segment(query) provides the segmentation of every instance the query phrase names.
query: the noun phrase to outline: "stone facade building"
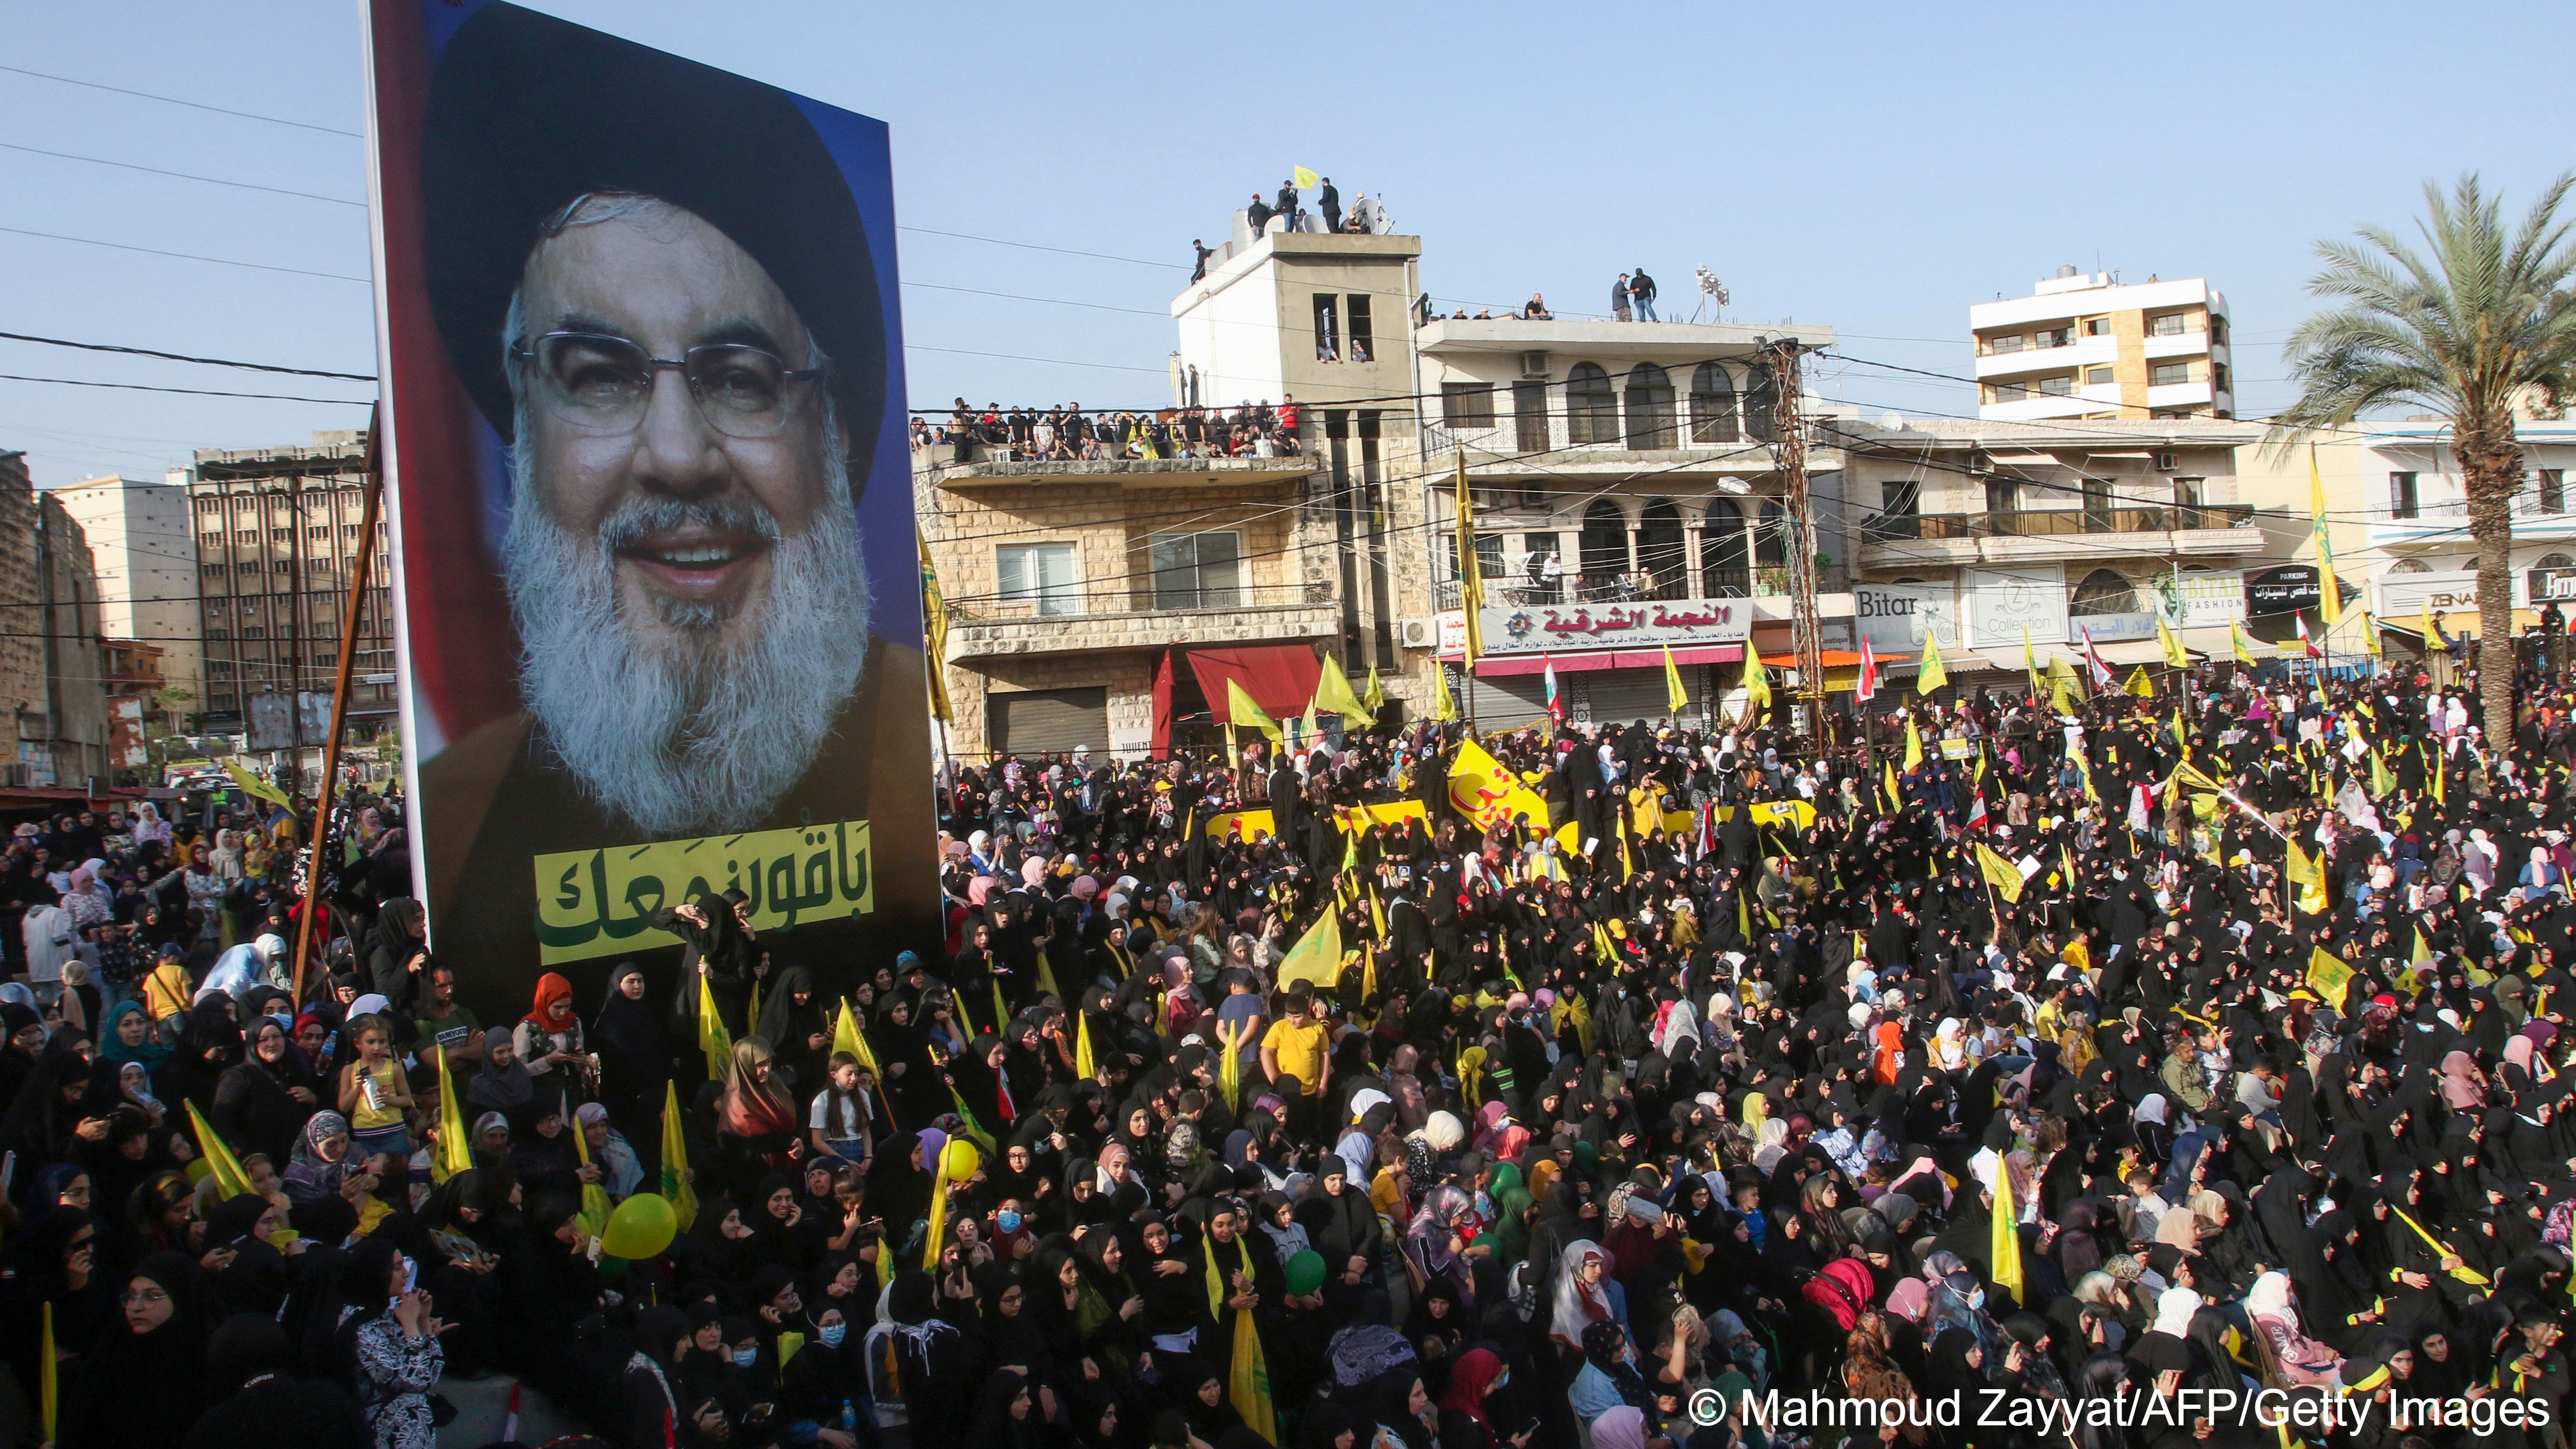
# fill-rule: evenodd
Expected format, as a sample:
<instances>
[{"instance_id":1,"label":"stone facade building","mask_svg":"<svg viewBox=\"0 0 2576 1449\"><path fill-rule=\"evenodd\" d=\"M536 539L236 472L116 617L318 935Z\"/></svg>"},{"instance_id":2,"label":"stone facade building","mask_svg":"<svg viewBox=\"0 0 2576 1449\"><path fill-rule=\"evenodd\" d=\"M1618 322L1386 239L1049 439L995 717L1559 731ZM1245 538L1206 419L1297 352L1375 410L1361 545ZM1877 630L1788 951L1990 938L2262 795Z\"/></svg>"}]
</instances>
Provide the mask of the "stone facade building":
<instances>
[{"instance_id":1,"label":"stone facade building","mask_svg":"<svg viewBox=\"0 0 2576 1449\"><path fill-rule=\"evenodd\" d=\"M0 767L11 784L76 787L105 774L109 729L102 683L106 676L98 581L85 533L58 498L35 491L23 453L0 453L0 751Z\"/></svg>"}]
</instances>

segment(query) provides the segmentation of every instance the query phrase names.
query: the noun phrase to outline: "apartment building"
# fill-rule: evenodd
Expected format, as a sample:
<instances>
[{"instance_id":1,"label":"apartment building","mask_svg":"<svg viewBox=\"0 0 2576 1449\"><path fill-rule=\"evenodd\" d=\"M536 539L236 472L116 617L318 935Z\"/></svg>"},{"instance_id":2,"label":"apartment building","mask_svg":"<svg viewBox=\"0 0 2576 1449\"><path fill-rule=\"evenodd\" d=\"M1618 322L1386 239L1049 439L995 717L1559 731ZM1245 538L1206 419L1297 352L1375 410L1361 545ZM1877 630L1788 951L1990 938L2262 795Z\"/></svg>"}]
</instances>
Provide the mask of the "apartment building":
<instances>
[{"instance_id":1,"label":"apartment building","mask_svg":"<svg viewBox=\"0 0 2576 1449\"><path fill-rule=\"evenodd\" d=\"M347 591L362 552L373 555L368 588L360 608L349 713L363 728L389 723L397 711L394 631L382 517L370 538L361 538L365 442L360 431L315 432L310 445L251 450L199 450L189 468L172 476L187 489L199 583L198 618L202 632L206 729L233 734L245 731L252 697L265 694L328 693L334 686Z\"/></svg>"},{"instance_id":2,"label":"apartment building","mask_svg":"<svg viewBox=\"0 0 2576 1449\"><path fill-rule=\"evenodd\" d=\"M2027 422L2058 419L2225 420L2234 416L2226 302L2203 278L2123 284L2114 273L2082 273L2070 266L2036 283L2031 296L1970 306L1981 420Z\"/></svg>"},{"instance_id":3,"label":"apartment building","mask_svg":"<svg viewBox=\"0 0 2576 1449\"><path fill-rule=\"evenodd\" d=\"M2357 497L2354 516L2367 538L2367 548L2340 556L2337 563L2348 583L2367 588L2376 622L2401 648L2423 650L2422 621L2430 613L2443 634L2456 641L2479 636L2478 547L2469 535L2465 486L2448 427L2436 418L2356 423L2351 435L2326 450L2346 454ZM2517 419L2516 432L2524 453L2524 479L2510 506L2513 537L2508 564L2516 634L2538 627L2542 609L2554 603L2563 616L2576 615L2576 511L2571 511L2570 472L2576 469L2576 421L2528 417Z\"/></svg>"},{"instance_id":4,"label":"apartment building","mask_svg":"<svg viewBox=\"0 0 2576 1449\"><path fill-rule=\"evenodd\" d=\"M174 711L180 718L206 709L199 624L198 553L193 540L189 491L180 475L154 480L109 475L82 479L50 491L85 531L99 583L103 626L108 637L157 649L160 687L184 690L190 696ZM154 699L144 699L147 714L160 708Z\"/></svg>"},{"instance_id":5,"label":"apartment building","mask_svg":"<svg viewBox=\"0 0 2576 1449\"><path fill-rule=\"evenodd\" d=\"M0 452L0 749L0 777L7 785L83 789L108 773L109 724L102 683L105 673L98 580L83 528L53 493L36 491L23 452Z\"/></svg>"}]
</instances>

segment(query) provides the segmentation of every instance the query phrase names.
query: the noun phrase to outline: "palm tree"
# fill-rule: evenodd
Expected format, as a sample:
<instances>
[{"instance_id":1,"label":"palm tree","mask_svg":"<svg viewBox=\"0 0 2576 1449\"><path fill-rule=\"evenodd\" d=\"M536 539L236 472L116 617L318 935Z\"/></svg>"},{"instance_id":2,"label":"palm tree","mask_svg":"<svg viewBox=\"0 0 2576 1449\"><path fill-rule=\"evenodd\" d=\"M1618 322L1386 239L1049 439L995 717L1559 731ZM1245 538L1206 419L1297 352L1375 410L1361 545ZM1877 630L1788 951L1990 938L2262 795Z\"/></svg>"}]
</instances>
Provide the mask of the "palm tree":
<instances>
[{"instance_id":1,"label":"palm tree","mask_svg":"<svg viewBox=\"0 0 2576 1449\"><path fill-rule=\"evenodd\" d=\"M2310 317L2292 332L2284 348L2301 395L2275 417L2270 442L2276 448L2353 423L2362 413L2404 404L2443 415L2463 478L2471 537L2478 548L2479 672L2485 729L2491 744L2505 748L2512 738L2511 501L2523 481L2523 453L2515 432L2516 407L2556 409L2576 388L2576 255L2556 214L2576 175L2561 175L2509 235L2499 217L2499 203L2471 172L2447 196L2426 183L2427 214L2416 225L2430 255L2420 254L2385 227L2361 226L2357 242L2319 242L2327 267L2309 282L2311 295L2341 299L2342 305Z\"/></svg>"}]
</instances>

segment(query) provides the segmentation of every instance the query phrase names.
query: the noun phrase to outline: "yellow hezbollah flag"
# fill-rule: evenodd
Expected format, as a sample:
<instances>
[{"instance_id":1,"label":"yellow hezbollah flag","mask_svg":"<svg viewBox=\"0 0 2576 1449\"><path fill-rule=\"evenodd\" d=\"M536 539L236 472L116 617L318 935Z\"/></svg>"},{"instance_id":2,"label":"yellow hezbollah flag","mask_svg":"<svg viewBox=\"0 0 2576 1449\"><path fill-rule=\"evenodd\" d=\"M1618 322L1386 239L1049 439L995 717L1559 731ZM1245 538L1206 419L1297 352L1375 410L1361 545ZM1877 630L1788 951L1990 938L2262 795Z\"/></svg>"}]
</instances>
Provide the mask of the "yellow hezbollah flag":
<instances>
[{"instance_id":1,"label":"yellow hezbollah flag","mask_svg":"<svg viewBox=\"0 0 2576 1449\"><path fill-rule=\"evenodd\" d=\"M2136 667L2123 687L2127 694L2141 698L2153 698L2154 687L2142 665Z\"/></svg>"},{"instance_id":2,"label":"yellow hezbollah flag","mask_svg":"<svg viewBox=\"0 0 2576 1449\"><path fill-rule=\"evenodd\" d=\"M2230 619L2231 648L2234 656L2240 663L2250 667L2254 666L2258 663L2243 632L2239 621Z\"/></svg>"},{"instance_id":3,"label":"yellow hezbollah flag","mask_svg":"<svg viewBox=\"0 0 2576 1449\"><path fill-rule=\"evenodd\" d=\"M1976 845L1976 856L1980 871L1984 878L2007 902L2018 903L2023 889L2024 880L2019 870L2014 864L1990 847L1981 842Z\"/></svg>"},{"instance_id":4,"label":"yellow hezbollah flag","mask_svg":"<svg viewBox=\"0 0 2576 1449\"><path fill-rule=\"evenodd\" d=\"M2335 572L2328 527L2325 489L2316 461L2316 446L2311 442L2309 453L2309 477L2312 526L2316 547L2320 594L2320 612L2325 626L2330 629L2340 623L2339 584Z\"/></svg>"},{"instance_id":5,"label":"yellow hezbollah flag","mask_svg":"<svg viewBox=\"0 0 2576 1449\"><path fill-rule=\"evenodd\" d=\"M2383 648L2374 617L2366 609L2363 616L2363 629L2366 649L2369 657L2375 660L2383 659Z\"/></svg>"},{"instance_id":6,"label":"yellow hezbollah flag","mask_svg":"<svg viewBox=\"0 0 2576 1449\"><path fill-rule=\"evenodd\" d=\"M945 723L952 719L951 704L944 678L944 647L948 624L946 609L925 535L919 535L921 585L928 660L929 702L933 717Z\"/></svg>"},{"instance_id":7,"label":"yellow hezbollah flag","mask_svg":"<svg viewBox=\"0 0 2576 1449\"><path fill-rule=\"evenodd\" d=\"M1247 726L1257 729L1275 744L1284 743L1282 734L1277 725L1246 692L1239 681L1229 677L1227 684L1228 723L1235 726Z\"/></svg>"},{"instance_id":8,"label":"yellow hezbollah flag","mask_svg":"<svg viewBox=\"0 0 2576 1449\"><path fill-rule=\"evenodd\" d=\"M1383 708L1385 698L1377 667L1373 665L1369 671L1368 686L1363 698L1371 716Z\"/></svg>"},{"instance_id":9,"label":"yellow hezbollah flag","mask_svg":"<svg viewBox=\"0 0 2576 1449\"><path fill-rule=\"evenodd\" d=\"M433 1178L440 1183L472 1166L471 1146L458 1093L453 1082L446 1048L438 1047L437 1053L441 1095L437 1149L432 1159Z\"/></svg>"},{"instance_id":10,"label":"yellow hezbollah flag","mask_svg":"<svg viewBox=\"0 0 2576 1449\"><path fill-rule=\"evenodd\" d=\"M709 977L703 974L700 978L698 1036L710 1078L721 1082L731 1054L732 1041L719 1013L713 997Z\"/></svg>"},{"instance_id":11,"label":"yellow hezbollah flag","mask_svg":"<svg viewBox=\"0 0 2576 1449\"><path fill-rule=\"evenodd\" d=\"M873 1074L882 1077L871 1049L856 1025L850 1002L845 997L835 1024L832 1048L834 1052L848 1052Z\"/></svg>"},{"instance_id":12,"label":"yellow hezbollah flag","mask_svg":"<svg viewBox=\"0 0 2576 1449\"><path fill-rule=\"evenodd\" d=\"M2018 1231L2019 1213L2014 1203L2009 1165L2000 1154L1996 1157L1993 1196L1990 1274L1995 1285L2011 1293L2016 1303L2021 1303L2026 1292Z\"/></svg>"},{"instance_id":13,"label":"yellow hezbollah flag","mask_svg":"<svg viewBox=\"0 0 2576 1449\"><path fill-rule=\"evenodd\" d=\"M1766 671L1756 651L1748 644L1747 648L1743 686L1746 691L1748 710L1767 710L1772 702L1772 693L1768 684Z\"/></svg>"},{"instance_id":14,"label":"yellow hezbollah flag","mask_svg":"<svg viewBox=\"0 0 2576 1449\"><path fill-rule=\"evenodd\" d=\"M291 802L278 788L248 771L236 760L226 760L226 770L239 786L254 797L291 809Z\"/></svg>"},{"instance_id":15,"label":"yellow hezbollah flag","mask_svg":"<svg viewBox=\"0 0 2576 1449\"><path fill-rule=\"evenodd\" d=\"M1093 1080L1096 1076L1096 1064L1088 1024L1088 1012L1077 1009L1075 1013L1077 1024L1077 1036L1075 1062L1078 1077L1084 1080Z\"/></svg>"},{"instance_id":16,"label":"yellow hezbollah flag","mask_svg":"<svg viewBox=\"0 0 2576 1449\"><path fill-rule=\"evenodd\" d=\"M1328 652L1323 659L1319 681L1312 704L1312 710L1340 714L1346 719L1367 718L1371 712L1367 704L1355 693L1338 661Z\"/></svg>"},{"instance_id":17,"label":"yellow hezbollah flag","mask_svg":"<svg viewBox=\"0 0 2576 1449\"><path fill-rule=\"evenodd\" d=\"M1276 1444L1278 1437L1266 1363L1250 1309L1238 1309L1229 1384L1229 1399L1246 1424L1266 1441Z\"/></svg>"},{"instance_id":18,"label":"yellow hezbollah flag","mask_svg":"<svg viewBox=\"0 0 2576 1449\"><path fill-rule=\"evenodd\" d=\"M213 1175L227 1199L253 1192L251 1184L237 1157L212 1128L194 1102L190 1101L187 1106L194 1134Z\"/></svg>"},{"instance_id":19,"label":"yellow hezbollah flag","mask_svg":"<svg viewBox=\"0 0 2576 1449\"><path fill-rule=\"evenodd\" d=\"M1904 759L1904 769L1910 773L1921 766L1926 756L1917 723L1909 716L1906 725L1906 749Z\"/></svg>"},{"instance_id":20,"label":"yellow hezbollah flag","mask_svg":"<svg viewBox=\"0 0 2576 1449\"><path fill-rule=\"evenodd\" d=\"M1915 687L1918 695L1927 695L1946 685L1946 671L1943 667L1936 636L1927 630L1919 663Z\"/></svg>"},{"instance_id":21,"label":"yellow hezbollah flag","mask_svg":"<svg viewBox=\"0 0 2576 1449\"><path fill-rule=\"evenodd\" d=\"M2158 638L2167 666L2178 669L2188 668L2188 652L2160 615L2156 620Z\"/></svg>"},{"instance_id":22,"label":"yellow hezbollah flag","mask_svg":"<svg viewBox=\"0 0 2576 1449\"><path fill-rule=\"evenodd\" d=\"M682 1129L675 1082L666 1082L666 1099L664 1108L661 1147L662 1174L661 1181L662 1195L671 1203L677 1225L683 1233L693 1225L698 1209L698 1202L689 1175L686 1139Z\"/></svg>"},{"instance_id":23,"label":"yellow hezbollah flag","mask_svg":"<svg viewBox=\"0 0 2576 1449\"><path fill-rule=\"evenodd\" d=\"M1683 713L1688 704L1688 697L1668 644L1663 646L1662 652L1669 711L1677 716Z\"/></svg>"},{"instance_id":24,"label":"yellow hezbollah flag","mask_svg":"<svg viewBox=\"0 0 2576 1449\"><path fill-rule=\"evenodd\" d=\"M1295 187L1300 190L1314 190L1319 184L1319 177L1315 171L1300 165L1292 168L1292 180Z\"/></svg>"},{"instance_id":25,"label":"yellow hezbollah flag","mask_svg":"<svg viewBox=\"0 0 2576 1449\"><path fill-rule=\"evenodd\" d=\"M1434 693L1434 714L1436 722L1445 723L1459 719L1459 712L1451 691L1445 666L1434 660L1432 666Z\"/></svg>"},{"instance_id":26,"label":"yellow hezbollah flag","mask_svg":"<svg viewBox=\"0 0 2576 1449\"><path fill-rule=\"evenodd\" d=\"M1338 982L1343 952L1337 913L1327 910L1281 961L1276 977L1282 987L1299 983L1330 988Z\"/></svg>"},{"instance_id":27,"label":"yellow hezbollah flag","mask_svg":"<svg viewBox=\"0 0 2576 1449\"><path fill-rule=\"evenodd\" d=\"M2305 978L2308 984L2316 990L2323 1001L2341 1013L2349 985L2355 974L2350 966L2319 947L2314 950Z\"/></svg>"},{"instance_id":28,"label":"yellow hezbollah flag","mask_svg":"<svg viewBox=\"0 0 2576 1449\"><path fill-rule=\"evenodd\" d=\"M1485 602L1480 559L1477 549L1467 463L1463 446L1457 450L1455 480L1456 536L1457 567L1463 623L1463 664L1471 677L1484 652L1481 630L1481 613Z\"/></svg>"},{"instance_id":29,"label":"yellow hezbollah flag","mask_svg":"<svg viewBox=\"0 0 2576 1449\"><path fill-rule=\"evenodd\" d=\"M612 1209L612 1205L602 1184L585 1182L581 1194L582 1205L576 1217L584 1233L595 1239L605 1232ZM580 1167L592 1166L585 1133L576 1117L570 1125Z\"/></svg>"}]
</instances>

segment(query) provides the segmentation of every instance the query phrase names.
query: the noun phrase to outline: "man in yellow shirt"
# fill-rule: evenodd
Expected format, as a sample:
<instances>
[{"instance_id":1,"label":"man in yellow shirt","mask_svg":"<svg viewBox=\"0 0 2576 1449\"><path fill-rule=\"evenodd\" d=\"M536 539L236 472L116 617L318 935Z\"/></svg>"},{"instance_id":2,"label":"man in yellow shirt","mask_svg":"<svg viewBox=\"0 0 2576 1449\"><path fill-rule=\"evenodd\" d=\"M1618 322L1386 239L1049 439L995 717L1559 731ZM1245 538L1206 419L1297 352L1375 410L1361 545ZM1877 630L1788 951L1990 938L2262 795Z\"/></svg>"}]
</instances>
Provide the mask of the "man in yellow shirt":
<instances>
[{"instance_id":1,"label":"man in yellow shirt","mask_svg":"<svg viewBox=\"0 0 2576 1449\"><path fill-rule=\"evenodd\" d=\"M1321 1096L1328 1070L1326 1053L1327 1029L1314 1018L1311 996L1301 992L1286 998L1285 1015L1271 1026L1261 1043L1261 1063L1266 1074L1273 1082L1283 1075L1295 1076L1308 1096Z\"/></svg>"}]
</instances>

